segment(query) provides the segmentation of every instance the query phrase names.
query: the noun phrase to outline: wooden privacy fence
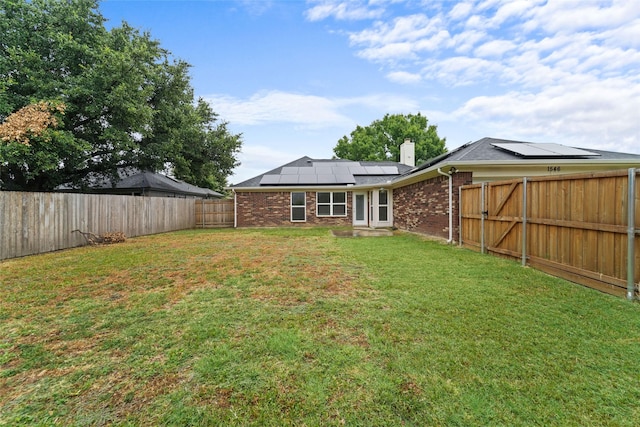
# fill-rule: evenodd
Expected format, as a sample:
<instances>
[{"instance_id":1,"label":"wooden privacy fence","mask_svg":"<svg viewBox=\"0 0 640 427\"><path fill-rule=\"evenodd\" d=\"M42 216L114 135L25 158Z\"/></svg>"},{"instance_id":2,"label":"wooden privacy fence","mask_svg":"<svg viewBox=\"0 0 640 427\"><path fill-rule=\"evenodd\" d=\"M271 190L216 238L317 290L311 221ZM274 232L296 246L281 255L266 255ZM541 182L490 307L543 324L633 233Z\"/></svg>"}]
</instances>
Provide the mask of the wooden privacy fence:
<instances>
[{"instance_id":1,"label":"wooden privacy fence","mask_svg":"<svg viewBox=\"0 0 640 427\"><path fill-rule=\"evenodd\" d=\"M230 199L209 199L205 200L196 200L195 207L195 221L196 227L203 228L215 228L234 227L234 217L235 213L234 206L234 200Z\"/></svg>"},{"instance_id":2,"label":"wooden privacy fence","mask_svg":"<svg viewBox=\"0 0 640 427\"><path fill-rule=\"evenodd\" d=\"M616 295L626 295L630 299L637 297L640 277L640 190L636 184L639 170L631 169L627 171L519 179L460 187L460 242L465 246L479 251L521 259L523 263L560 277Z\"/></svg>"},{"instance_id":3,"label":"wooden privacy fence","mask_svg":"<svg viewBox=\"0 0 640 427\"><path fill-rule=\"evenodd\" d=\"M0 259L4 259L41 253L78 246L86 244L85 238L74 230L99 234L120 231L129 237L193 228L195 227L195 207L193 199L149 197L55 193L0 192Z\"/></svg>"}]
</instances>

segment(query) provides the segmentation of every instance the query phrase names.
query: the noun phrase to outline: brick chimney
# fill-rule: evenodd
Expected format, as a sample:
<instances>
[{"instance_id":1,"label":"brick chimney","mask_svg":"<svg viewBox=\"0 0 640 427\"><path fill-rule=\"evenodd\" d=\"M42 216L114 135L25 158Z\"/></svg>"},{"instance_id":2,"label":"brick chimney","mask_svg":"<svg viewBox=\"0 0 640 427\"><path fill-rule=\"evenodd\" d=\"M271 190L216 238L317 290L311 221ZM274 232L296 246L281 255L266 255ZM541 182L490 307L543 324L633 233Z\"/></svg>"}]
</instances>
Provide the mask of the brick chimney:
<instances>
[{"instance_id":1,"label":"brick chimney","mask_svg":"<svg viewBox=\"0 0 640 427\"><path fill-rule=\"evenodd\" d=\"M405 138L404 143L400 147L400 163L413 167L415 166L415 145L409 138Z\"/></svg>"}]
</instances>

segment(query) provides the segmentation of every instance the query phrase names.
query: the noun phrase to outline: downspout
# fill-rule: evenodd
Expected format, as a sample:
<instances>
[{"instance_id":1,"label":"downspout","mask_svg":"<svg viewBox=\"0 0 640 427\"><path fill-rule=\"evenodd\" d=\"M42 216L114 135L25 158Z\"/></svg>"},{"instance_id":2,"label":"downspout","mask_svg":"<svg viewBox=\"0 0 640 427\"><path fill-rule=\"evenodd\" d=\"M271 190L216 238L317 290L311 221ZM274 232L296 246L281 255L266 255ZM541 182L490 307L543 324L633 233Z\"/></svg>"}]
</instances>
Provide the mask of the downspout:
<instances>
[{"instance_id":1,"label":"downspout","mask_svg":"<svg viewBox=\"0 0 640 427\"><path fill-rule=\"evenodd\" d=\"M446 243L452 243L453 239L453 212L452 208L453 204L452 191L452 176L451 169L449 173L442 172L441 168L438 168L437 171L440 175L447 176L448 178L448 182L449 186L448 190L449 202L449 238Z\"/></svg>"},{"instance_id":2,"label":"downspout","mask_svg":"<svg viewBox=\"0 0 640 427\"><path fill-rule=\"evenodd\" d=\"M234 188L232 190L234 197L234 228L237 228L237 195Z\"/></svg>"}]
</instances>

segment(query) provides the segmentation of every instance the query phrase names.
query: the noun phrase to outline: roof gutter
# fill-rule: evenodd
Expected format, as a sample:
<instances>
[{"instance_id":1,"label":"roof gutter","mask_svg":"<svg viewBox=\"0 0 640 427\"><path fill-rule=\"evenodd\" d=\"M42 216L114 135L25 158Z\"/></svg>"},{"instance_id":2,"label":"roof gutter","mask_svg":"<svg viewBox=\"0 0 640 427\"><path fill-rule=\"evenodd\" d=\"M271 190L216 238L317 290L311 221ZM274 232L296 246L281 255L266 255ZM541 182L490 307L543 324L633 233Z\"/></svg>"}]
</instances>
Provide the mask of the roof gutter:
<instances>
[{"instance_id":1,"label":"roof gutter","mask_svg":"<svg viewBox=\"0 0 640 427\"><path fill-rule=\"evenodd\" d=\"M453 208L452 210L453 205L452 186L452 174L455 173L455 169L451 168L448 173L443 172L440 167L436 171L441 175L448 177L448 193L449 201L448 199L449 206L448 210L449 220L449 237L447 241L449 244L453 242Z\"/></svg>"}]
</instances>

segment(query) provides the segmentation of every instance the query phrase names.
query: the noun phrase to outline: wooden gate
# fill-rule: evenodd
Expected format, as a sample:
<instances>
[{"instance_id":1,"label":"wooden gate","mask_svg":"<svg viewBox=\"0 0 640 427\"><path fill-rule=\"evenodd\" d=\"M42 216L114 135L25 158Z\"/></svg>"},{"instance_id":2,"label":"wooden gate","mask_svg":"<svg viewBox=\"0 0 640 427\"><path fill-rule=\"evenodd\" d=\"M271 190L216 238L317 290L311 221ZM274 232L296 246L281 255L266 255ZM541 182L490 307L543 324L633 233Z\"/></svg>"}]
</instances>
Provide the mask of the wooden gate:
<instances>
[{"instance_id":1,"label":"wooden gate","mask_svg":"<svg viewBox=\"0 0 640 427\"><path fill-rule=\"evenodd\" d=\"M637 295L640 281L640 190L635 183L640 170L631 169L604 173L527 178L465 186L460 189L460 243L469 248L483 252L521 259L522 263L561 277L610 293L630 297Z\"/></svg>"},{"instance_id":2,"label":"wooden gate","mask_svg":"<svg viewBox=\"0 0 640 427\"><path fill-rule=\"evenodd\" d=\"M466 186L461 189L461 242L465 245L481 252L495 253L515 257L520 257L522 248L523 201L524 181L520 180L503 182L477 184Z\"/></svg>"},{"instance_id":3,"label":"wooden gate","mask_svg":"<svg viewBox=\"0 0 640 427\"><path fill-rule=\"evenodd\" d=\"M195 201L196 207L195 211L196 221L196 227L201 228L217 228L234 227L234 200L230 199L201 199Z\"/></svg>"}]
</instances>

